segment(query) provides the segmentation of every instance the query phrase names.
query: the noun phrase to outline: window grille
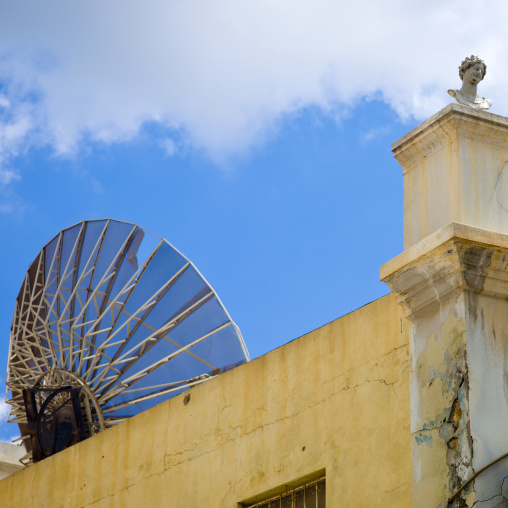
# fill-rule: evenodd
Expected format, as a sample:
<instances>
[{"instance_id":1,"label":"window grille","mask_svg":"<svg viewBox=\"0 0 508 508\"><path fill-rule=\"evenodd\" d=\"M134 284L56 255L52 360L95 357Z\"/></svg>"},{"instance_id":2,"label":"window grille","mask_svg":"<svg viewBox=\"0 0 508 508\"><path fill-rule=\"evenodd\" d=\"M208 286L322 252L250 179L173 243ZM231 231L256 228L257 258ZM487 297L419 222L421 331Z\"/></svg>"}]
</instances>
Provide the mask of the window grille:
<instances>
[{"instance_id":1,"label":"window grille","mask_svg":"<svg viewBox=\"0 0 508 508\"><path fill-rule=\"evenodd\" d=\"M321 478L269 499L253 505L249 505L247 508L326 508L325 502L326 486L326 482L325 478Z\"/></svg>"}]
</instances>

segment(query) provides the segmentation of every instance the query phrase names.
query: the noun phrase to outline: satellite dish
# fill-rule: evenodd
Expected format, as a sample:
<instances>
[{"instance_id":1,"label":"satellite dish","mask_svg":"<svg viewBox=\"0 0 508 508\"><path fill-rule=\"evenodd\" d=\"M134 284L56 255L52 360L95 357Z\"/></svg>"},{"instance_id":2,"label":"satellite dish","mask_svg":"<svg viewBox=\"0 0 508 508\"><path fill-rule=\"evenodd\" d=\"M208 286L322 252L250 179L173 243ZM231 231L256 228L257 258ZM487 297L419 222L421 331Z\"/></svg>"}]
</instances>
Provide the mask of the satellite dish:
<instances>
[{"instance_id":1,"label":"satellite dish","mask_svg":"<svg viewBox=\"0 0 508 508\"><path fill-rule=\"evenodd\" d=\"M126 419L190 387L247 361L249 356L239 329L231 319L214 291L191 262L165 240L133 224L108 219L82 222L62 231L43 248L30 266L16 300L10 341L7 388L11 395L7 401L11 406L9 421L18 423L26 450L25 463L35 462Z\"/></svg>"}]
</instances>

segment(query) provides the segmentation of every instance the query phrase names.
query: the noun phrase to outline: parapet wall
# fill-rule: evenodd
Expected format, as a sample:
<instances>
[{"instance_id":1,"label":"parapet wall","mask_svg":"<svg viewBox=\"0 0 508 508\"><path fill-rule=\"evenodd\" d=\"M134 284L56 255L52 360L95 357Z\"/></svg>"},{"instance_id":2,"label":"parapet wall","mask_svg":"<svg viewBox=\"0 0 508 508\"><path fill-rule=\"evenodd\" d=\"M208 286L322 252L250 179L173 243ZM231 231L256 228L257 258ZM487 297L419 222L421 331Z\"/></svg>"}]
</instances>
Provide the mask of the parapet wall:
<instances>
[{"instance_id":1,"label":"parapet wall","mask_svg":"<svg viewBox=\"0 0 508 508\"><path fill-rule=\"evenodd\" d=\"M411 463L409 433L408 321L392 295L387 295L288 344L159 405L115 427L0 481L0 503L1 507L93 508L120 507L237 508L242 501L258 499L264 494L301 478L325 472L327 506L376 507L406 508L411 505Z\"/></svg>"}]
</instances>

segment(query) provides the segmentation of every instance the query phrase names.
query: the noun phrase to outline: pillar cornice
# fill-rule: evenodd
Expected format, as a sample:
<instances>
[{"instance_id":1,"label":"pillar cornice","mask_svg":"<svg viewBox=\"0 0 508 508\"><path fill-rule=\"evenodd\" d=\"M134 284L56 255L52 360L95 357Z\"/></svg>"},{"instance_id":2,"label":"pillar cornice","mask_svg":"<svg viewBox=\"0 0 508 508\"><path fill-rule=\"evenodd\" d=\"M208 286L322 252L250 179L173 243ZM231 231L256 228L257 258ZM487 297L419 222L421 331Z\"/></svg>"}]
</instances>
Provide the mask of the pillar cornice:
<instances>
[{"instance_id":1,"label":"pillar cornice","mask_svg":"<svg viewBox=\"0 0 508 508\"><path fill-rule=\"evenodd\" d=\"M409 318L417 317L439 305L448 298L463 290L471 291L499 298L508 298L508 236L479 228L456 223L451 223L413 246L381 267L380 278L388 284Z\"/></svg>"},{"instance_id":2,"label":"pillar cornice","mask_svg":"<svg viewBox=\"0 0 508 508\"><path fill-rule=\"evenodd\" d=\"M404 173L420 165L422 160L431 156L436 152L450 147L456 152L459 142L474 139L483 140L504 150L508 149L508 118L490 113L476 110L460 104L451 103L392 144L391 148L394 156L401 165Z\"/></svg>"}]
</instances>

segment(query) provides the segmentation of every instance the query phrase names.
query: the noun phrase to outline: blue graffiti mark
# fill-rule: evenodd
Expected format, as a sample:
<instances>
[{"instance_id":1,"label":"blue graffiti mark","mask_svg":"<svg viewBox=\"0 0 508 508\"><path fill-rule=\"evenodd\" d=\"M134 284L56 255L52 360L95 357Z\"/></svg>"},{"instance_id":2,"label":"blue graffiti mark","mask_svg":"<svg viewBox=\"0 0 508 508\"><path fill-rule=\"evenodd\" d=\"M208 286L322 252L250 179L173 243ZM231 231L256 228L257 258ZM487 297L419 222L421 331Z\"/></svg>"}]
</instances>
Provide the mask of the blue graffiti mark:
<instances>
[{"instance_id":1,"label":"blue graffiti mark","mask_svg":"<svg viewBox=\"0 0 508 508\"><path fill-rule=\"evenodd\" d=\"M432 446L433 442L434 442L432 436L426 434L420 433L418 434L420 435L415 436L416 443L421 446L424 442L427 446Z\"/></svg>"}]
</instances>

